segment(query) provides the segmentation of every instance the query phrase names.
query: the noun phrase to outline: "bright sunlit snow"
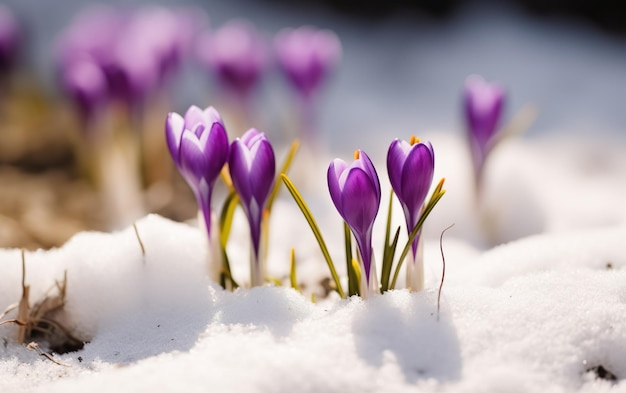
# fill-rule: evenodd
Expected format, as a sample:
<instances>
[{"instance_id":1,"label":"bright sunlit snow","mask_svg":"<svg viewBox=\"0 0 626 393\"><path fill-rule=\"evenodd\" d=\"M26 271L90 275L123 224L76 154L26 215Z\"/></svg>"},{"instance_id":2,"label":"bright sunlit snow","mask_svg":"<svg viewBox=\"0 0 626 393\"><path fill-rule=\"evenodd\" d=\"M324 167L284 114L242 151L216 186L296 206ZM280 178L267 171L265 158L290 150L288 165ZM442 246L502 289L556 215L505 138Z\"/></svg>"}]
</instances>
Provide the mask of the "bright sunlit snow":
<instances>
[{"instance_id":1,"label":"bright sunlit snow","mask_svg":"<svg viewBox=\"0 0 626 393\"><path fill-rule=\"evenodd\" d=\"M67 272L67 293L64 322L73 335L88 342L82 350L54 356L61 366L16 343L17 326L10 324L0 326L0 392L145 392L168 391L203 392L400 392L404 391L449 392L585 392L626 391L626 252L626 220L623 146L554 140L510 141L493 155L485 193L487 214L493 217L485 227L479 223L464 162L462 140L445 134L431 137L437 156L435 177L447 176L447 193L426 226L426 290L419 293L398 290L370 299L321 299L321 280L330 274L300 211L284 189L272 215L268 273L288 285L289 248L296 247L299 280L306 286L304 296L291 289L267 286L227 293L207 279L205 241L197 227L151 215L136 222L146 252L145 259L132 227L114 234L80 233L59 250L26 253L26 284L30 286L31 306ZM320 187L309 185L305 198L311 203L342 275L342 224L323 186L327 162L319 161L319 168L309 168L312 176L320 176ZM21 295L21 262L19 250L0 250L0 309L18 301ZM237 215L229 249L234 275L241 283L249 279L249 240L244 217ZM441 277L440 232L451 223L457 224L443 237L447 268L439 318L437 312L437 288ZM375 158L386 202L388 187L382 157ZM376 226L375 246L381 244L385 212L382 206ZM404 223L396 205L394 225ZM316 305L310 301L312 291L319 295Z\"/></svg>"}]
</instances>

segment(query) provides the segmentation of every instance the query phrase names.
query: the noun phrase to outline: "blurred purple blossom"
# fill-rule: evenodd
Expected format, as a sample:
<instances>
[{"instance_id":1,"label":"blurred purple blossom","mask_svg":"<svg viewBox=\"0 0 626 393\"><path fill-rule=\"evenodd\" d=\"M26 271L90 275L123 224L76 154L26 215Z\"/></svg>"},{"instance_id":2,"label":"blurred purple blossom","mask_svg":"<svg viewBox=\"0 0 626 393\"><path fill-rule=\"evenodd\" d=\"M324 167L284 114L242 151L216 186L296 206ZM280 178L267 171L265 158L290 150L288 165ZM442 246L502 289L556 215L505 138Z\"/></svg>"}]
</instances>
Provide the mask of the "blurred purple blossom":
<instances>
[{"instance_id":1,"label":"blurred purple blossom","mask_svg":"<svg viewBox=\"0 0 626 393\"><path fill-rule=\"evenodd\" d=\"M175 11L164 7L152 6L141 8L130 12L104 5L90 6L78 14L59 39L56 49L57 62L62 74L66 74L75 62L88 58L98 66L106 76L109 96L124 100L131 107L142 103L147 96L163 85L179 68L184 57L189 51L193 38L204 25L206 18L203 13L196 13L192 16L188 10Z\"/></svg>"},{"instance_id":2,"label":"blurred purple blossom","mask_svg":"<svg viewBox=\"0 0 626 393\"><path fill-rule=\"evenodd\" d=\"M165 132L166 142L171 155L177 167L195 194L199 206L205 220L207 234L211 235L211 197L215 182L228 158L229 152L229 145L225 127L219 114L212 106L204 110L192 105L183 117L174 112L168 114L165 126Z\"/></svg>"},{"instance_id":3,"label":"blurred purple blossom","mask_svg":"<svg viewBox=\"0 0 626 393\"><path fill-rule=\"evenodd\" d=\"M473 75L466 79L464 88L463 97L464 112L467 124L467 129L474 168L478 180L481 175L483 166L491 148L491 144L500 122L505 100L505 91L498 83L489 84L481 76Z\"/></svg>"},{"instance_id":4,"label":"blurred purple blossom","mask_svg":"<svg viewBox=\"0 0 626 393\"><path fill-rule=\"evenodd\" d=\"M336 34L329 30L319 30L309 26L296 29L284 29L278 32L274 40L274 47L278 64L290 83L305 97L310 97L340 60L342 51L340 41Z\"/></svg>"},{"instance_id":5,"label":"blurred purple blossom","mask_svg":"<svg viewBox=\"0 0 626 393\"><path fill-rule=\"evenodd\" d=\"M215 74L218 80L225 86L244 97L248 95L252 89L258 82L267 65L267 44L260 34L250 22L243 20L232 20L213 32L207 32L200 39L197 50L200 63Z\"/></svg>"},{"instance_id":6,"label":"blurred purple blossom","mask_svg":"<svg viewBox=\"0 0 626 393\"><path fill-rule=\"evenodd\" d=\"M264 134L254 129L250 129L240 138L235 139L230 147L229 167L233 185L239 196L249 222L253 248L253 263L258 265L253 267L252 272L259 268L260 261L261 233L261 226L266 202L272 189L275 175L275 157L272 145ZM260 285L265 278L252 274L252 285Z\"/></svg>"},{"instance_id":7,"label":"blurred purple blossom","mask_svg":"<svg viewBox=\"0 0 626 393\"><path fill-rule=\"evenodd\" d=\"M387 157L387 169L391 185L400 202L403 209L408 233L412 232L418 221L428 192L432 183L434 172L434 152L430 142L421 142L412 136L410 143L396 138L390 145ZM419 233L412 245L413 257L416 254L419 238Z\"/></svg>"},{"instance_id":8,"label":"blurred purple blossom","mask_svg":"<svg viewBox=\"0 0 626 393\"><path fill-rule=\"evenodd\" d=\"M375 271L372 246L372 231L374 222L380 206L381 194L379 179L375 169L369 157L362 150L356 150L355 159L349 166L343 159L335 159L330 163L327 174L329 191L333 202L338 211L353 232L362 258L364 272L362 276L365 281L366 288L372 288Z\"/></svg>"},{"instance_id":9,"label":"blurred purple blossom","mask_svg":"<svg viewBox=\"0 0 626 393\"><path fill-rule=\"evenodd\" d=\"M9 8L2 4L0 4L0 72L6 72L11 67L15 60L19 48L21 37L21 28L14 14Z\"/></svg>"},{"instance_id":10,"label":"blurred purple blossom","mask_svg":"<svg viewBox=\"0 0 626 393\"><path fill-rule=\"evenodd\" d=\"M62 77L63 88L72 99L77 107L86 128L88 128L101 109L107 97L107 80L101 68L94 62L86 57L86 58L75 61L65 68Z\"/></svg>"}]
</instances>

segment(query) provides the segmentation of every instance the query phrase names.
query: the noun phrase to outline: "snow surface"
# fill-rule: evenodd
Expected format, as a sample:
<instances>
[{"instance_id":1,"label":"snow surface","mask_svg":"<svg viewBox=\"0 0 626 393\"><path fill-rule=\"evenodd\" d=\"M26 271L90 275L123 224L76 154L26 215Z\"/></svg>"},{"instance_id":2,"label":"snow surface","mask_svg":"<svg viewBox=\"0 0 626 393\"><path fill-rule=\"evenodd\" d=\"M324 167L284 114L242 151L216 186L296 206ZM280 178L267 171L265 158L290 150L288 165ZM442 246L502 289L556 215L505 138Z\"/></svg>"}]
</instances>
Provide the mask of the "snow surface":
<instances>
[{"instance_id":1,"label":"snow surface","mask_svg":"<svg viewBox=\"0 0 626 393\"><path fill-rule=\"evenodd\" d=\"M289 248L296 247L299 279L306 285L304 296L289 288L269 286L225 292L207 278L205 240L194 226L151 215L136 222L146 252L144 259L132 227L116 233L79 233L60 249L26 253L26 282L31 286L31 304L67 272L66 327L87 343L82 350L53 357L68 366L61 366L15 343L16 325L0 326L0 392L357 392L502 392L626 392L626 208L622 202L626 197L624 144L563 143L563 139L506 142L494 155L485 191L493 236L485 236L473 203L465 150L459 137L443 134L431 136L437 155L437 176L446 175L448 192L426 226L426 290L413 294L401 289L364 301L358 298L340 300L335 295L312 304L310 293L321 293L319 282L329 272L296 205L284 191L275 208L270 228L269 274L287 282ZM342 225L324 188L308 183L306 197L314 210L342 274ZM17 301L21 294L20 250L0 250L0 308ZM237 213L229 250L235 277L242 282L247 280L249 247L244 217ZM456 222L444 239L447 268L439 319L436 302L441 266L438 237L441 229ZM590 369L601 366L616 376L618 381L598 380ZM308 168L323 184L326 164L322 159L318 168ZM384 222L382 212L376 226L375 244L380 244ZM383 164L378 166L384 189L388 187ZM397 207L393 219L398 226L403 222Z\"/></svg>"}]
</instances>

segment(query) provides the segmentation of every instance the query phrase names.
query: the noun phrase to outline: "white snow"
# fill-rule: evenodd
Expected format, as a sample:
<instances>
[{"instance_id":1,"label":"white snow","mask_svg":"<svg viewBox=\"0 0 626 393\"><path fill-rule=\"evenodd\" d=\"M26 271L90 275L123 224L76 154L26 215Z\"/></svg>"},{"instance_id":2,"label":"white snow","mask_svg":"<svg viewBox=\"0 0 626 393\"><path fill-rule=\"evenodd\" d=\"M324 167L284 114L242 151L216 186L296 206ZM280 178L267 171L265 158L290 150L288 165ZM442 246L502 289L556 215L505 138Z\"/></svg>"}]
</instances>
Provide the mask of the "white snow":
<instances>
[{"instance_id":1,"label":"white snow","mask_svg":"<svg viewBox=\"0 0 626 393\"><path fill-rule=\"evenodd\" d=\"M132 227L116 233L80 233L60 249L26 253L26 282L31 288L31 305L67 271L68 280L65 322L73 334L88 342L82 350L54 356L61 366L16 343L16 325L0 326L0 392L8 392L359 392L573 392L626 392L626 208L622 202L626 197L624 145L541 139L507 142L493 155L485 195L494 214L495 238L484 237L472 200L462 139L443 133L431 137L437 156L437 176L446 176L448 192L426 226L426 290L416 294L400 289L364 301L358 298L341 300L334 296L311 303L311 291L320 293L319 280L330 274L298 209L285 190L276 204L271 226L269 265L270 275L287 281L289 248L297 247L299 280L307 284L304 296L289 288L270 286L226 292L207 278L205 241L196 227L150 214L136 223L147 253L144 258ZM341 221L324 189L311 189L305 197L311 202L341 273L343 269ZM19 250L0 250L0 308L20 300L21 263ZM235 277L241 282L248 280L249 241L243 214L237 214L229 251ZM437 319L437 289L442 271L438 239L440 231L453 222L457 225L444 236L447 269L440 314ZM598 379L588 369L601 366L619 378L617 382ZM385 212L382 208L376 227L375 246L381 243ZM384 189L388 190L383 161L378 158L377 165ZM327 163L320 160L319 167L309 169L323 180ZM396 207L393 223L400 226L403 220Z\"/></svg>"}]
</instances>

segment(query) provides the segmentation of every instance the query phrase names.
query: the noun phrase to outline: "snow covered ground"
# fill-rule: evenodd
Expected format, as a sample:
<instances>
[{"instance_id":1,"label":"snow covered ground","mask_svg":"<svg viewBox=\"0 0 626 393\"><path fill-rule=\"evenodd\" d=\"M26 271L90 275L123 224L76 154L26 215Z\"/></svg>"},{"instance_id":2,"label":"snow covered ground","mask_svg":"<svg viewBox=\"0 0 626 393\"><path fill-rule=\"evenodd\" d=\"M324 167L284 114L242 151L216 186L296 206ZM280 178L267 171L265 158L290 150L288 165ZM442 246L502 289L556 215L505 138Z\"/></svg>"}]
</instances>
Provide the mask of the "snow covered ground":
<instances>
[{"instance_id":1,"label":"snow covered ground","mask_svg":"<svg viewBox=\"0 0 626 393\"><path fill-rule=\"evenodd\" d=\"M288 272L288 249L296 246L299 279L306 284L306 296L284 287L263 287L226 293L206 277L204 240L194 226L149 215L136 223L147 254L144 258L132 227L116 233L80 233L59 250L26 253L26 277L32 306L67 270L67 292L64 322L73 335L88 342L81 351L53 356L62 366L16 343L16 325L0 326L0 392L150 392L158 391L271 392L419 391L433 392L583 392L626 391L626 223L625 144L537 139L530 142L510 141L501 146L492 159L486 191L496 238L483 236L471 197L464 147L456 135L432 135L437 158L437 176L447 176L447 193L428 223L426 238L426 290L414 294L401 289L364 301L358 298L340 300L333 296L312 304L310 291L319 291L319 280L329 273L300 212L285 191L276 206L272 222L269 259L271 275L283 279ZM334 256L342 258L341 223L325 190L312 187L306 198L311 200ZM0 250L0 309L21 297L21 262L19 250ZM247 230L242 216L237 216L230 251L235 277L245 282L248 269ZM441 267L438 239L440 231L451 223L457 223L443 238L447 267L439 320L436 301ZM375 244L381 244L383 213L377 220ZM323 184L327 162L321 162L315 171ZM384 165L378 165L382 184L387 184ZM395 224L403 223L396 208Z\"/></svg>"}]
</instances>

